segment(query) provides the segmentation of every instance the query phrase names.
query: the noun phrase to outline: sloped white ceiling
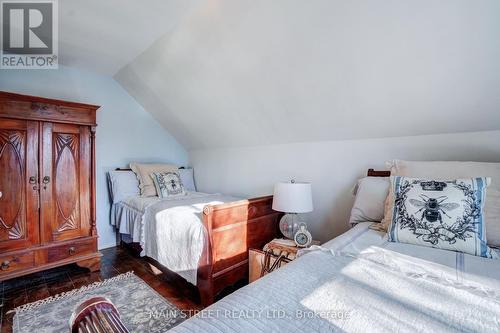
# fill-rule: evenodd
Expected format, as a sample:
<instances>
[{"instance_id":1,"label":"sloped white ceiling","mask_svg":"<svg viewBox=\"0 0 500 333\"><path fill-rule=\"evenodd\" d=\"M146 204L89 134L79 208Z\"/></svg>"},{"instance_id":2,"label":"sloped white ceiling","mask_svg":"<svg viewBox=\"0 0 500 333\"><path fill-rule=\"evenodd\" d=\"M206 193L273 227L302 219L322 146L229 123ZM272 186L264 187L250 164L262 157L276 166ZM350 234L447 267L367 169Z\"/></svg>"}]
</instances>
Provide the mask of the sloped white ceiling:
<instances>
[{"instance_id":1,"label":"sloped white ceiling","mask_svg":"<svg viewBox=\"0 0 500 333\"><path fill-rule=\"evenodd\" d=\"M121 68L130 62L151 45L159 38L174 27L177 20L193 5L200 0L149 0L145 1L129 0L59 0L59 62L67 66L85 68L105 75L113 75Z\"/></svg>"},{"instance_id":2,"label":"sloped white ceiling","mask_svg":"<svg viewBox=\"0 0 500 333\"><path fill-rule=\"evenodd\" d=\"M188 149L255 145L296 142L414 135L500 129L500 0L377 0L348 1L344 0L207 0L178 19L177 25L132 62L120 70L115 78Z\"/></svg>"}]
</instances>

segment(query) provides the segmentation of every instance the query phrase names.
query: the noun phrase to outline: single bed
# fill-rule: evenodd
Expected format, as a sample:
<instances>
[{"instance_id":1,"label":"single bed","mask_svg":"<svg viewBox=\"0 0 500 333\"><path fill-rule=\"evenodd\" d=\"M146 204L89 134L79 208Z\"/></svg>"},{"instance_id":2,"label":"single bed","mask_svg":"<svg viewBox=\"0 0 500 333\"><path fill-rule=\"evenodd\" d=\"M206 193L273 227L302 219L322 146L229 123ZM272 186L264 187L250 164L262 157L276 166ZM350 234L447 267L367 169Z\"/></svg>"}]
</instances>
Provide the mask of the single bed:
<instances>
[{"instance_id":1,"label":"single bed","mask_svg":"<svg viewBox=\"0 0 500 333\"><path fill-rule=\"evenodd\" d=\"M352 229L319 247L315 245L289 264L224 298L197 315L174 328L171 332L387 332L405 332L500 332L500 261L456 252L408 244L389 242L386 233L369 228L374 222L357 223ZM389 173L370 170L368 175L387 177Z\"/></svg>"},{"instance_id":2,"label":"single bed","mask_svg":"<svg viewBox=\"0 0 500 333\"><path fill-rule=\"evenodd\" d=\"M282 214L272 210L272 196L268 196L250 199L244 199L231 196L188 191L186 195L180 197L168 198L132 196L113 204L111 210L111 222L119 233L122 240L140 250L142 256L153 258L165 268L179 275L198 288L202 304L206 306L213 303L215 296L225 288L248 277L248 249L253 247L260 248L278 235L278 222Z\"/></svg>"}]
</instances>

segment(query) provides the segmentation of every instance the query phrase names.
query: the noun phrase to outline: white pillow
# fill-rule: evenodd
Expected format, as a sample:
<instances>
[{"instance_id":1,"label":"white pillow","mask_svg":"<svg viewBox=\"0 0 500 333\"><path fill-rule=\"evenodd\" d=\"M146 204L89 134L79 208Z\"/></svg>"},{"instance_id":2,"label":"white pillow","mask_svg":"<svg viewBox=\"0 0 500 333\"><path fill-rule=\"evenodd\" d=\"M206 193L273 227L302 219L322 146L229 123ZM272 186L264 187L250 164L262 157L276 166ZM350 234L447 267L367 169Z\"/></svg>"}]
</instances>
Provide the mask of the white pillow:
<instances>
[{"instance_id":1,"label":"white pillow","mask_svg":"<svg viewBox=\"0 0 500 333\"><path fill-rule=\"evenodd\" d=\"M484 214L484 198L491 179L483 177L459 179L447 181L438 181L434 179L411 178L402 176L394 176L391 183L394 206L394 213L388 233L388 240L394 242L400 242L466 253L487 258L497 258L496 254L486 245L486 238Z\"/></svg>"},{"instance_id":2,"label":"white pillow","mask_svg":"<svg viewBox=\"0 0 500 333\"><path fill-rule=\"evenodd\" d=\"M488 188L486 197L485 208L486 234L487 242L490 246L500 248L500 191L496 189L492 188Z\"/></svg>"},{"instance_id":3,"label":"white pillow","mask_svg":"<svg viewBox=\"0 0 500 333\"><path fill-rule=\"evenodd\" d=\"M176 172L178 169L178 167L174 165L164 164L146 164L131 162L130 167L135 173L139 181L140 194L147 197L152 196L158 196L155 186L151 177L151 173L162 172Z\"/></svg>"},{"instance_id":4,"label":"white pillow","mask_svg":"<svg viewBox=\"0 0 500 333\"><path fill-rule=\"evenodd\" d=\"M162 198L182 196L186 195L186 193L181 179L179 173L175 172L161 172L157 173L152 173L151 176L153 180L159 197Z\"/></svg>"},{"instance_id":5,"label":"white pillow","mask_svg":"<svg viewBox=\"0 0 500 333\"><path fill-rule=\"evenodd\" d=\"M413 161L393 160L386 163L391 172L391 176L402 176L426 178L441 180L474 177L487 177L491 178L491 184L488 188L486 196L484 209L486 224L486 236L488 245L496 247L500 247L500 163L474 162L446 161ZM385 214L383 222L383 226L389 226L393 204L388 200L386 206Z\"/></svg>"},{"instance_id":6,"label":"white pillow","mask_svg":"<svg viewBox=\"0 0 500 333\"><path fill-rule=\"evenodd\" d=\"M123 171L117 170L108 172L108 178L112 201L113 203L117 203L128 197L133 196L140 196L139 182L136 175L133 171Z\"/></svg>"},{"instance_id":7,"label":"white pillow","mask_svg":"<svg viewBox=\"0 0 500 333\"><path fill-rule=\"evenodd\" d=\"M385 163L391 172L391 175L396 176L400 175L402 176L421 177L438 179L442 180L475 177L487 177L491 178L491 184L489 188L495 188L500 190L500 163L474 162L446 161L415 161L393 160Z\"/></svg>"},{"instance_id":8,"label":"white pillow","mask_svg":"<svg viewBox=\"0 0 500 333\"><path fill-rule=\"evenodd\" d=\"M366 177L359 180L357 184L356 196L349 221L350 224L354 224L362 222L380 222L384 216L384 203L388 194L390 183L389 177Z\"/></svg>"},{"instance_id":9,"label":"white pillow","mask_svg":"<svg viewBox=\"0 0 500 333\"><path fill-rule=\"evenodd\" d=\"M196 191L196 187L194 182L194 178L193 169L191 168L181 168L177 171L179 174L182 182L185 189L185 190L194 192Z\"/></svg>"}]
</instances>

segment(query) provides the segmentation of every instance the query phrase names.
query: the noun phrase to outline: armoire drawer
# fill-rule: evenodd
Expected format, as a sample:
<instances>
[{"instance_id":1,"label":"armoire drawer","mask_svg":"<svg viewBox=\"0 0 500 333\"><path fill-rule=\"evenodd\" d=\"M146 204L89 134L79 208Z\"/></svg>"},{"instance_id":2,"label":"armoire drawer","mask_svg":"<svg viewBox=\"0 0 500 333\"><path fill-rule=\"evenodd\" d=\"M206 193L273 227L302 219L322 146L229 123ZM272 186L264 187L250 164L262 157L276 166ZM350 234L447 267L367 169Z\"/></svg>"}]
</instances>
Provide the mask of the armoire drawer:
<instances>
[{"instance_id":1,"label":"armoire drawer","mask_svg":"<svg viewBox=\"0 0 500 333\"><path fill-rule=\"evenodd\" d=\"M0 276L9 274L13 272L30 268L34 267L34 252L25 252L21 254L13 255L0 256Z\"/></svg>"},{"instance_id":2,"label":"armoire drawer","mask_svg":"<svg viewBox=\"0 0 500 333\"><path fill-rule=\"evenodd\" d=\"M95 245L95 241L92 239L83 241L71 243L59 246L48 248L48 262L54 262L66 259L72 257L76 257L88 254L94 253L96 252Z\"/></svg>"}]
</instances>

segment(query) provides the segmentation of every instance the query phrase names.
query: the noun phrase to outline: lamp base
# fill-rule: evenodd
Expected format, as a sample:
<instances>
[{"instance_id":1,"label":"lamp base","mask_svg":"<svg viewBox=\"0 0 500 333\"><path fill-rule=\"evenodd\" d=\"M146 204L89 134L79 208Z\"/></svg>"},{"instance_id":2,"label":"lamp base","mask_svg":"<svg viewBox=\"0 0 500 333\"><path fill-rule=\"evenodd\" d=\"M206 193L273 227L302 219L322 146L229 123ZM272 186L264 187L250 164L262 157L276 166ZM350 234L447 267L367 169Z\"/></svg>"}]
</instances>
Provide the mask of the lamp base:
<instances>
[{"instance_id":1,"label":"lamp base","mask_svg":"<svg viewBox=\"0 0 500 333\"><path fill-rule=\"evenodd\" d=\"M300 226L301 224L305 224L305 222L302 217L302 216L296 213L287 213L280 219L279 226L281 232L286 238L290 239L294 239L295 233L300 230Z\"/></svg>"}]
</instances>

